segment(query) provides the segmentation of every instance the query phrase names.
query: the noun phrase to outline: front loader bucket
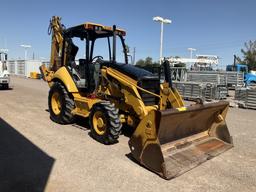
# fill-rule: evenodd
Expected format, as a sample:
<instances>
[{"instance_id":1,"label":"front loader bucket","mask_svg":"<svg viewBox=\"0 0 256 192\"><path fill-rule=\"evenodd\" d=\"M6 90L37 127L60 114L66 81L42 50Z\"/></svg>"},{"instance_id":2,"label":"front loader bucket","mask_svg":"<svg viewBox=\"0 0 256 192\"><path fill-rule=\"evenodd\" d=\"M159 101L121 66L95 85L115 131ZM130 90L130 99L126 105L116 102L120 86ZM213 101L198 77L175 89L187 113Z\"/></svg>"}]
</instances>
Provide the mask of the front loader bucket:
<instances>
[{"instance_id":1,"label":"front loader bucket","mask_svg":"<svg viewBox=\"0 0 256 192\"><path fill-rule=\"evenodd\" d=\"M187 171L233 147L232 139L229 133L225 120L226 115L228 108L228 102L223 102L207 104L199 104L178 110L176 109L171 109L160 111L152 111L143 119L141 121L129 141L129 144L133 157L143 165L152 171L155 172L166 179L170 179L182 174Z\"/></svg>"}]
</instances>

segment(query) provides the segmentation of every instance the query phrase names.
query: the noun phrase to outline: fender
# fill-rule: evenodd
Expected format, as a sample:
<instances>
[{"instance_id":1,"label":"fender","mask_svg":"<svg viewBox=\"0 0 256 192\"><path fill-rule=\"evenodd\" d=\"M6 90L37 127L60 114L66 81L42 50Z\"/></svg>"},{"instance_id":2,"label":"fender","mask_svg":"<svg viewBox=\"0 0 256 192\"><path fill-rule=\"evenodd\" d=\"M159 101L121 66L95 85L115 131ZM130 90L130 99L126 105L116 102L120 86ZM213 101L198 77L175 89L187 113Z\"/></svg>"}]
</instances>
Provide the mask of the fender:
<instances>
[{"instance_id":1,"label":"fender","mask_svg":"<svg viewBox=\"0 0 256 192\"><path fill-rule=\"evenodd\" d=\"M66 88L68 92L75 93L73 92L78 92L78 90L74 82L74 81L71 76L66 67L62 67L60 68L54 73L53 77L52 82L58 79L59 80L63 83Z\"/></svg>"}]
</instances>

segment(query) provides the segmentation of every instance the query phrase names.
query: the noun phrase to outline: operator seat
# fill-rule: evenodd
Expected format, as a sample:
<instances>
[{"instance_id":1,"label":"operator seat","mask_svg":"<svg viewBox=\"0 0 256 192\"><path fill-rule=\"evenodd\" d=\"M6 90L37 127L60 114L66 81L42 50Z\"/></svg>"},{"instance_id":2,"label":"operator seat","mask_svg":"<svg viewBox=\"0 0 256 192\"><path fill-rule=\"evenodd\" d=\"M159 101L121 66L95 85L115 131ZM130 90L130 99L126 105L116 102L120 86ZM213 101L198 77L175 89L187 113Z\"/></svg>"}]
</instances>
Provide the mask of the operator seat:
<instances>
[{"instance_id":1,"label":"operator seat","mask_svg":"<svg viewBox=\"0 0 256 192\"><path fill-rule=\"evenodd\" d=\"M75 58L78 52L79 49L72 41L71 45L70 58L72 61L75 61Z\"/></svg>"},{"instance_id":2,"label":"operator seat","mask_svg":"<svg viewBox=\"0 0 256 192\"><path fill-rule=\"evenodd\" d=\"M85 92L90 93L94 91L96 86L94 76L94 65L92 63L88 63L86 59L79 59L79 71L81 79L77 82L77 86L82 89L85 89Z\"/></svg>"}]
</instances>

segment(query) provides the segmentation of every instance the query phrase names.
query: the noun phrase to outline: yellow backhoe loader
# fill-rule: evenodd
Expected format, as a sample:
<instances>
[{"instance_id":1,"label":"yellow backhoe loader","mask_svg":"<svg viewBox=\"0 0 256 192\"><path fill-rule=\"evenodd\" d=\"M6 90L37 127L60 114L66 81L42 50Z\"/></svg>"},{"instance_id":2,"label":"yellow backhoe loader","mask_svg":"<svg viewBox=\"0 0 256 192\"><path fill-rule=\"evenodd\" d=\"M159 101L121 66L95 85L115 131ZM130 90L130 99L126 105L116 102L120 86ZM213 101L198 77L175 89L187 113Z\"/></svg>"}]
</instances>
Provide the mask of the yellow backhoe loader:
<instances>
[{"instance_id":1,"label":"yellow backhoe loader","mask_svg":"<svg viewBox=\"0 0 256 192\"><path fill-rule=\"evenodd\" d=\"M86 23L66 29L62 24L60 17L53 16L50 22L49 31L52 35L51 59L49 67L42 65L40 69L44 79L50 85L49 97L48 101L50 116L53 121L62 124L66 124L74 122L76 116L88 117L92 137L104 144L111 144L116 143L124 125L132 130L132 134L129 140L129 145L133 158L142 165L166 179L171 179L193 168L207 160L231 148L233 144L225 120L228 108L228 103L223 101L209 104L198 103L191 106L185 106L183 101L177 90L173 88L170 75L170 68L168 62L164 61L162 65L165 78L163 79L147 71L128 64L128 56L124 38L127 32L114 26L110 27L93 23ZM107 51L99 56L98 51ZM124 62L118 62L122 55Z\"/></svg>"}]
</instances>

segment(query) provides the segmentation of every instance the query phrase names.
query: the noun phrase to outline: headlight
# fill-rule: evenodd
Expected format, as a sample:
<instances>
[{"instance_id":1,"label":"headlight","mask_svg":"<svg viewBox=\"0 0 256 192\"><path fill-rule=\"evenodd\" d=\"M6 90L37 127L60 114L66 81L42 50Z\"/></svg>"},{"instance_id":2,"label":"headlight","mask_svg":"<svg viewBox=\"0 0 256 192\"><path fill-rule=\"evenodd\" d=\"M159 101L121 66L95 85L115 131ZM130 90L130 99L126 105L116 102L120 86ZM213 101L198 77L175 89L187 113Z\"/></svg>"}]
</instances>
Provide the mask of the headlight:
<instances>
[{"instance_id":1,"label":"headlight","mask_svg":"<svg viewBox=\"0 0 256 192\"><path fill-rule=\"evenodd\" d=\"M4 77L9 77L9 74L4 74Z\"/></svg>"}]
</instances>

